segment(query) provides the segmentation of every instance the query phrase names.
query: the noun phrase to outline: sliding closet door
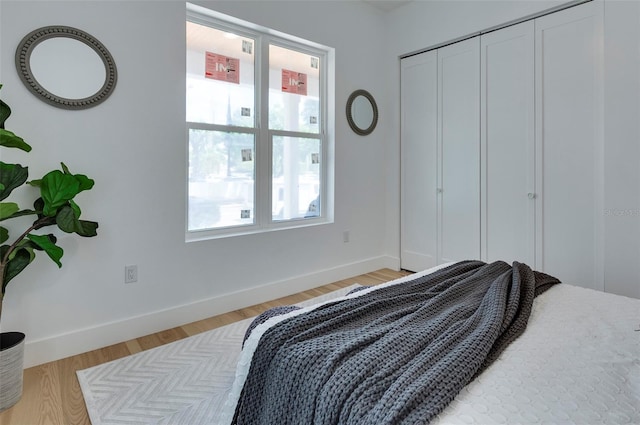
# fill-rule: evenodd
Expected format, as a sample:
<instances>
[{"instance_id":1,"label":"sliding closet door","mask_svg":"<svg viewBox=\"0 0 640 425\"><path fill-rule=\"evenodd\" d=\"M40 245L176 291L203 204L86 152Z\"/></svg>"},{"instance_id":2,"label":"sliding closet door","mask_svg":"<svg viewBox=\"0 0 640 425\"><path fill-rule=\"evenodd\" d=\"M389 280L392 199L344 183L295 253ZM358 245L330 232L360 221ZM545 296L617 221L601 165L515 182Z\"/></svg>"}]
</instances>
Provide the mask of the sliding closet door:
<instances>
[{"instance_id":1,"label":"sliding closet door","mask_svg":"<svg viewBox=\"0 0 640 425\"><path fill-rule=\"evenodd\" d=\"M482 194L481 201L482 259L486 261L504 260L508 262L519 261L534 267L535 213L534 167L535 163L534 136L534 25L532 20L481 36L481 168Z\"/></svg>"},{"instance_id":2,"label":"sliding closet door","mask_svg":"<svg viewBox=\"0 0 640 425\"><path fill-rule=\"evenodd\" d=\"M537 210L538 240L538 268L561 279L565 283L603 290L603 155L602 8L602 2L592 2L536 19L536 107L537 117L536 140L539 177L537 186L542 188Z\"/></svg>"},{"instance_id":3,"label":"sliding closet door","mask_svg":"<svg viewBox=\"0 0 640 425\"><path fill-rule=\"evenodd\" d=\"M438 153L440 167L438 171L438 222L439 226L438 243L438 263L480 258L480 145L479 141L480 117L480 77L479 73L480 57L480 39L478 37L438 49L438 111Z\"/></svg>"},{"instance_id":4,"label":"sliding closet door","mask_svg":"<svg viewBox=\"0 0 640 425\"><path fill-rule=\"evenodd\" d=\"M437 155L436 148L437 126L437 51L431 51L401 60L401 267L408 270L419 271L436 265L436 239L437 229L436 206L436 185Z\"/></svg>"}]
</instances>

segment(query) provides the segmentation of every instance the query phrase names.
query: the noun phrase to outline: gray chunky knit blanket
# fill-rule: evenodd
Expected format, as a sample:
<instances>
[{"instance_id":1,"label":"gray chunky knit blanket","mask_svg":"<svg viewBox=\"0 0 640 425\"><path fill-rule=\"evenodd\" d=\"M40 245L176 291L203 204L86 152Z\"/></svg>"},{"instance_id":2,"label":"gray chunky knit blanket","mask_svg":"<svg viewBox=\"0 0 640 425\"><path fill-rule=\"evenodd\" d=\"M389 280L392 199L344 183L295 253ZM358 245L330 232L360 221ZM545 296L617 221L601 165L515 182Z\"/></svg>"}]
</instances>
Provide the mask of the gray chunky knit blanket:
<instances>
[{"instance_id":1,"label":"gray chunky knit blanket","mask_svg":"<svg viewBox=\"0 0 640 425\"><path fill-rule=\"evenodd\" d=\"M235 413L233 424L294 425L364 424L369 425L426 424L445 408L466 384L493 362L506 347L525 330L534 297L559 281L553 277L533 271L525 264L497 262L489 264L476 261L465 261L408 282L379 288L355 298L341 300L284 320L266 331L258 344Z\"/></svg>"}]
</instances>

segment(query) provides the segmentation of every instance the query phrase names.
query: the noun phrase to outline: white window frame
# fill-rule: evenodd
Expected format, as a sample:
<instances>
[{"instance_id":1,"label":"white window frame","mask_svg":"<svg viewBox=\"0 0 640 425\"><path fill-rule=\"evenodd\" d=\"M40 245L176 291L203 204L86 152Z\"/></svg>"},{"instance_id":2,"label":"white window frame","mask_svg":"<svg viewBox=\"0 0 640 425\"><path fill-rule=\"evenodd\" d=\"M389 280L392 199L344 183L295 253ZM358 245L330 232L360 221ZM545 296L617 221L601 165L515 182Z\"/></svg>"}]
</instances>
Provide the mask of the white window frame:
<instances>
[{"instance_id":1,"label":"white window frame","mask_svg":"<svg viewBox=\"0 0 640 425\"><path fill-rule=\"evenodd\" d=\"M187 3L187 21L246 36L255 40L255 111L253 127L242 127L226 125L186 122L186 131L185 148L187 152L186 158L185 233L187 242L327 224L334 222L335 116L335 49L266 28L195 5ZM188 230L188 161L189 133L190 129L196 129L253 134L255 138L254 223L250 224L208 229ZM320 120L318 133L311 133L281 130L273 130L269 128L269 45L282 47L319 57L320 69ZM276 221L272 219L272 152L273 138L279 136L319 139L321 144L320 179L320 200L321 212L320 216L311 218L295 218Z\"/></svg>"}]
</instances>

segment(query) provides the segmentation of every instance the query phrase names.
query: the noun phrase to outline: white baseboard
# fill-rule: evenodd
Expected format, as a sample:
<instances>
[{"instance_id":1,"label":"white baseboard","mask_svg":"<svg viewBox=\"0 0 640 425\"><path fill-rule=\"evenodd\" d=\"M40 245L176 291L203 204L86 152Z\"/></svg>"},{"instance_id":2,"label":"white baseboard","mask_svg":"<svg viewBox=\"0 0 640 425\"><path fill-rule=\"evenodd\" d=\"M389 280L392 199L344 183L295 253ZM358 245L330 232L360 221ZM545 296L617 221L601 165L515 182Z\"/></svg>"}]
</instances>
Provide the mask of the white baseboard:
<instances>
[{"instance_id":1,"label":"white baseboard","mask_svg":"<svg viewBox=\"0 0 640 425\"><path fill-rule=\"evenodd\" d=\"M400 269L401 262L399 257L385 256L381 258L385 261L384 264L384 268L388 268L397 271L401 270Z\"/></svg>"},{"instance_id":2,"label":"white baseboard","mask_svg":"<svg viewBox=\"0 0 640 425\"><path fill-rule=\"evenodd\" d=\"M387 256L380 256L278 281L268 283L255 287L160 311L88 328L81 329L52 337L26 342L25 346L24 367L27 368L122 342L210 317L219 314L282 297L340 280L384 268L399 269L400 262L398 258Z\"/></svg>"}]
</instances>

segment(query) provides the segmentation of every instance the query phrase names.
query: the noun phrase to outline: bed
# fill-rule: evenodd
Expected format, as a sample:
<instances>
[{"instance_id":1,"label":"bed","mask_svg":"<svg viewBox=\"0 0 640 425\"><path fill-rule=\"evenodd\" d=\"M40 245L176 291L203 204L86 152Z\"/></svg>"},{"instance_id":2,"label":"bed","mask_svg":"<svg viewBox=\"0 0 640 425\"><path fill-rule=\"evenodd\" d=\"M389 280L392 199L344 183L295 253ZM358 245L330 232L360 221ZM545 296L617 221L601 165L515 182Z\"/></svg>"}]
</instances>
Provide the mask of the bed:
<instances>
[{"instance_id":1,"label":"bed","mask_svg":"<svg viewBox=\"0 0 640 425\"><path fill-rule=\"evenodd\" d=\"M522 264L462 262L441 266L307 308L291 309L283 314L265 315L248 334L237 368L236 378L223 413L223 423L243 424L407 424L411 423L474 424L640 423L640 300L613 295L559 283L553 277L533 272ZM440 317L457 317L437 324L419 321L417 330L405 330L417 320L388 309L398 300L414 302L416 289L442 296L448 286L462 292L463 306L451 303L448 294ZM366 311L387 308L382 316L393 316L402 326L370 331L376 316L367 316ZM337 334L318 335L309 330L320 327L338 329ZM426 302L422 300L409 307L400 307L405 311L420 312ZM441 325L454 337L444 337L431 328ZM470 290L473 276L482 278ZM426 336L429 343L419 342ZM355 347L366 347L361 353Z\"/></svg>"}]
</instances>

